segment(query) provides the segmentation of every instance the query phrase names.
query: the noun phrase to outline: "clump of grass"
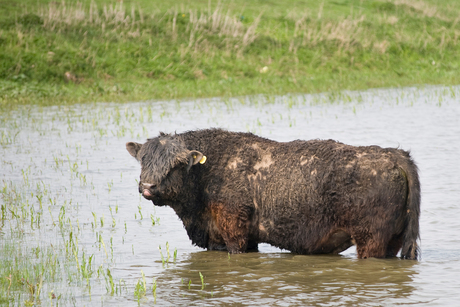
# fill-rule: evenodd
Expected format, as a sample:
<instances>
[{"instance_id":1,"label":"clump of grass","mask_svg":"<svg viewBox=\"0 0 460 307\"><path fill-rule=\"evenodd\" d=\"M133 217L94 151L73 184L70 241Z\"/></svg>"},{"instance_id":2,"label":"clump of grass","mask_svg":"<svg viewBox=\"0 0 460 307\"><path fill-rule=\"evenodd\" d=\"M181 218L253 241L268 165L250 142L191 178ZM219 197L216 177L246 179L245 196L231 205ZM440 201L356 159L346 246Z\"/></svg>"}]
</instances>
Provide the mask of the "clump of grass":
<instances>
[{"instance_id":1,"label":"clump of grass","mask_svg":"<svg viewBox=\"0 0 460 307\"><path fill-rule=\"evenodd\" d=\"M147 287L146 282L145 275L142 270L141 273L142 275L142 279L139 279L135 287L134 291L134 295L137 299L138 303L139 303L141 298L145 296L147 291ZM156 290L155 288L155 292L156 294Z\"/></svg>"},{"instance_id":2,"label":"clump of grass","mask_svg":"<svg viewBox=\"0 0 460 307\"><path fill-rule=\"evenodd\" d=\"M160 218L153 217L155 216L152 214L150 214L151 222L152 222L152 226L158 225L160 220Z\"/></svg>"},{"instance_id":3,"label":"clump of grass","mask_svg":"<svg viewBox=\"0 0 460 307\"><path fill-rule=\"evenodd\" d=\"M31 243L25 251L21 245L14 242L3 239L0 245L3 254L1 259L0 272L0 302L14 305L23 303L27 305L39 304L43 286L44 280L52 280L56 281L61 279L59 261L51 248L46 248L38 246L33 247ZM25 297L18 296L18 293L26 293Z\"/></svg>"}]
</instances>

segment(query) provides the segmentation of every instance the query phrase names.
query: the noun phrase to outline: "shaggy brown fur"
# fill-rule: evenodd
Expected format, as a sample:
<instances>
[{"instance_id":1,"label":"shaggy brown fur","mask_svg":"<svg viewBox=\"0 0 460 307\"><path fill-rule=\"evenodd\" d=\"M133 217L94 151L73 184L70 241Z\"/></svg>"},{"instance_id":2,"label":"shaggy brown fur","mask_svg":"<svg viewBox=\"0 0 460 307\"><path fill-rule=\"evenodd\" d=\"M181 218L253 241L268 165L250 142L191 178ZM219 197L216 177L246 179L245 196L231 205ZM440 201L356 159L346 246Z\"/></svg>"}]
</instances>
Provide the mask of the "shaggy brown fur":
<instances>
[{"instance_id":1,"label":"shaggy brown fur","mask_svg":"<svg viewBox=\"0 0 460 307\"><path fill-rule=\"evenodd\" d=\"M139 191L145 198L153 201L155 205L172 207L182 221L192 242L198 246L212 250L227 250L232 253L238 253L257 248L257 244L263 242L301 254L339 253L356 243L358 258L377 257L393 257L401 250L401 258L418 259L417 241L419 237L420 185L416 167L408 152L402 150L375 146L354 147L331 140L296 141L281 143L259 137L249 133L239 133L216 129L208 129L176 134L162 134L149 140L144 144L130 142L126 144L128 150L141 164L142 169L139 184ZM208 157L204 164L199 164L204 155Z\"/></svg>"}]
</instances>

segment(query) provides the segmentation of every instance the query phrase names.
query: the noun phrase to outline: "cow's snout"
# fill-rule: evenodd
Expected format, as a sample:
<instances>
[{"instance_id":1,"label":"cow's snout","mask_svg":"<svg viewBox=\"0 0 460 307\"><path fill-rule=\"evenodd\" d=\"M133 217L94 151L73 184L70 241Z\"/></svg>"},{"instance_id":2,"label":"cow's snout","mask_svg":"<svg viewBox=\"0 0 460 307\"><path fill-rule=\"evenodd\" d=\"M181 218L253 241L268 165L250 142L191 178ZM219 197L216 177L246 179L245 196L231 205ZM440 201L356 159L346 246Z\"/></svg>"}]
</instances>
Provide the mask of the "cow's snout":
<instances>
[{"instance_id":1,"label":"cow's snout","mask_svg":"<svg viewBox=\"0 0 460 307\"><path fill-rule=\"evenodd\" d=\"M155 187L155 185L153 184L146 183L142 183L143 190L144 189L150 189Z\"/></svg>"},{"instance_id":2,"label":"cow's snout","mask_svg":"<svg viewBox=\"0 0 460 307\"><path fill-rule=\"evenodd\" d=\"M151 197L153 195L151 191L155 186L154 184L146 183L141 183L139 186L139 192L145 197Z\"/></svg>"}]
</instances>

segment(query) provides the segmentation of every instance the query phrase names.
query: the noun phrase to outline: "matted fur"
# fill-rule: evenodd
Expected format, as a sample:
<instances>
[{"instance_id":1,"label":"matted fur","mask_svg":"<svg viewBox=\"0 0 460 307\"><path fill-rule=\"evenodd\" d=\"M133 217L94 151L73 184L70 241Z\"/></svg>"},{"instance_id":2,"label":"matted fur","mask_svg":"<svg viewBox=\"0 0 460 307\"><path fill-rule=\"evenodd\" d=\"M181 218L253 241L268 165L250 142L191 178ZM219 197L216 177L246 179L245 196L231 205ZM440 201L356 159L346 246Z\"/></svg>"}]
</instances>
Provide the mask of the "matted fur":
<instances>
[{"instance_id":1,"label":"matted fur","mask_svg":"<svg viewBox=\"0 0 460 307\"><path fill-rule=\"evenodd\" d=\"M172 207L182 221L192 242L198 246L212 250L227 250L232 253L238 253L257 248L257 244L264 242L300 254L339 253L356 243L358 258L395 256L402 249L401 258L417 259L418 253L420 202L420 185L416 167L408 152L398 149L369 146L355 147L331 140L296 141L281 143L259 137L250 133L231 132L219 129L207 129L176 134L162 135L148 140L145 144L127 143L127 149L142 164L139 191L156 205ZM198 164L202 154L208 156L205 164Z\"/></svg>"}]
</instances>

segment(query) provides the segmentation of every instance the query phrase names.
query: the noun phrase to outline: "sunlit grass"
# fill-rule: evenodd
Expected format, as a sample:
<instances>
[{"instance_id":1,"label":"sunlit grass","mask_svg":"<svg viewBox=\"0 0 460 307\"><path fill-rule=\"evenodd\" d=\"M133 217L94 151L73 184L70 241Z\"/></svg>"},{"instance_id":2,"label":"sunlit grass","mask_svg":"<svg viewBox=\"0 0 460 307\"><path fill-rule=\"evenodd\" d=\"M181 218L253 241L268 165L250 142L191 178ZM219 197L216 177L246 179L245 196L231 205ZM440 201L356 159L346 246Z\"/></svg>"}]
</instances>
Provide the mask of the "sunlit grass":
<instances>
[{"instance_id":1,"label":"sunlit grass","mask_svg":"<svg viewBox=\"0 0 460 307\"><path fill-rule=\"evenodd\" d=\"M93 101L134 101L154 99L196 98L218 96L232 97L251 94L311 93L380 87L392 87L421 84L458 84L458 52L460 27L457 16L460 9L455 3L424 1L371 1L347 0L336 2L305 1L294 5L282 2L257 8L252 4L211 2L205 5L198 1L179 3L175 5L155 2L127 3L98 0L82 2L34 2L1 11L5 16L0 34L1 51L0 80L0 103L3 107L27 103L44 104L62 104Z\"/></svg>"}]
</instances>

